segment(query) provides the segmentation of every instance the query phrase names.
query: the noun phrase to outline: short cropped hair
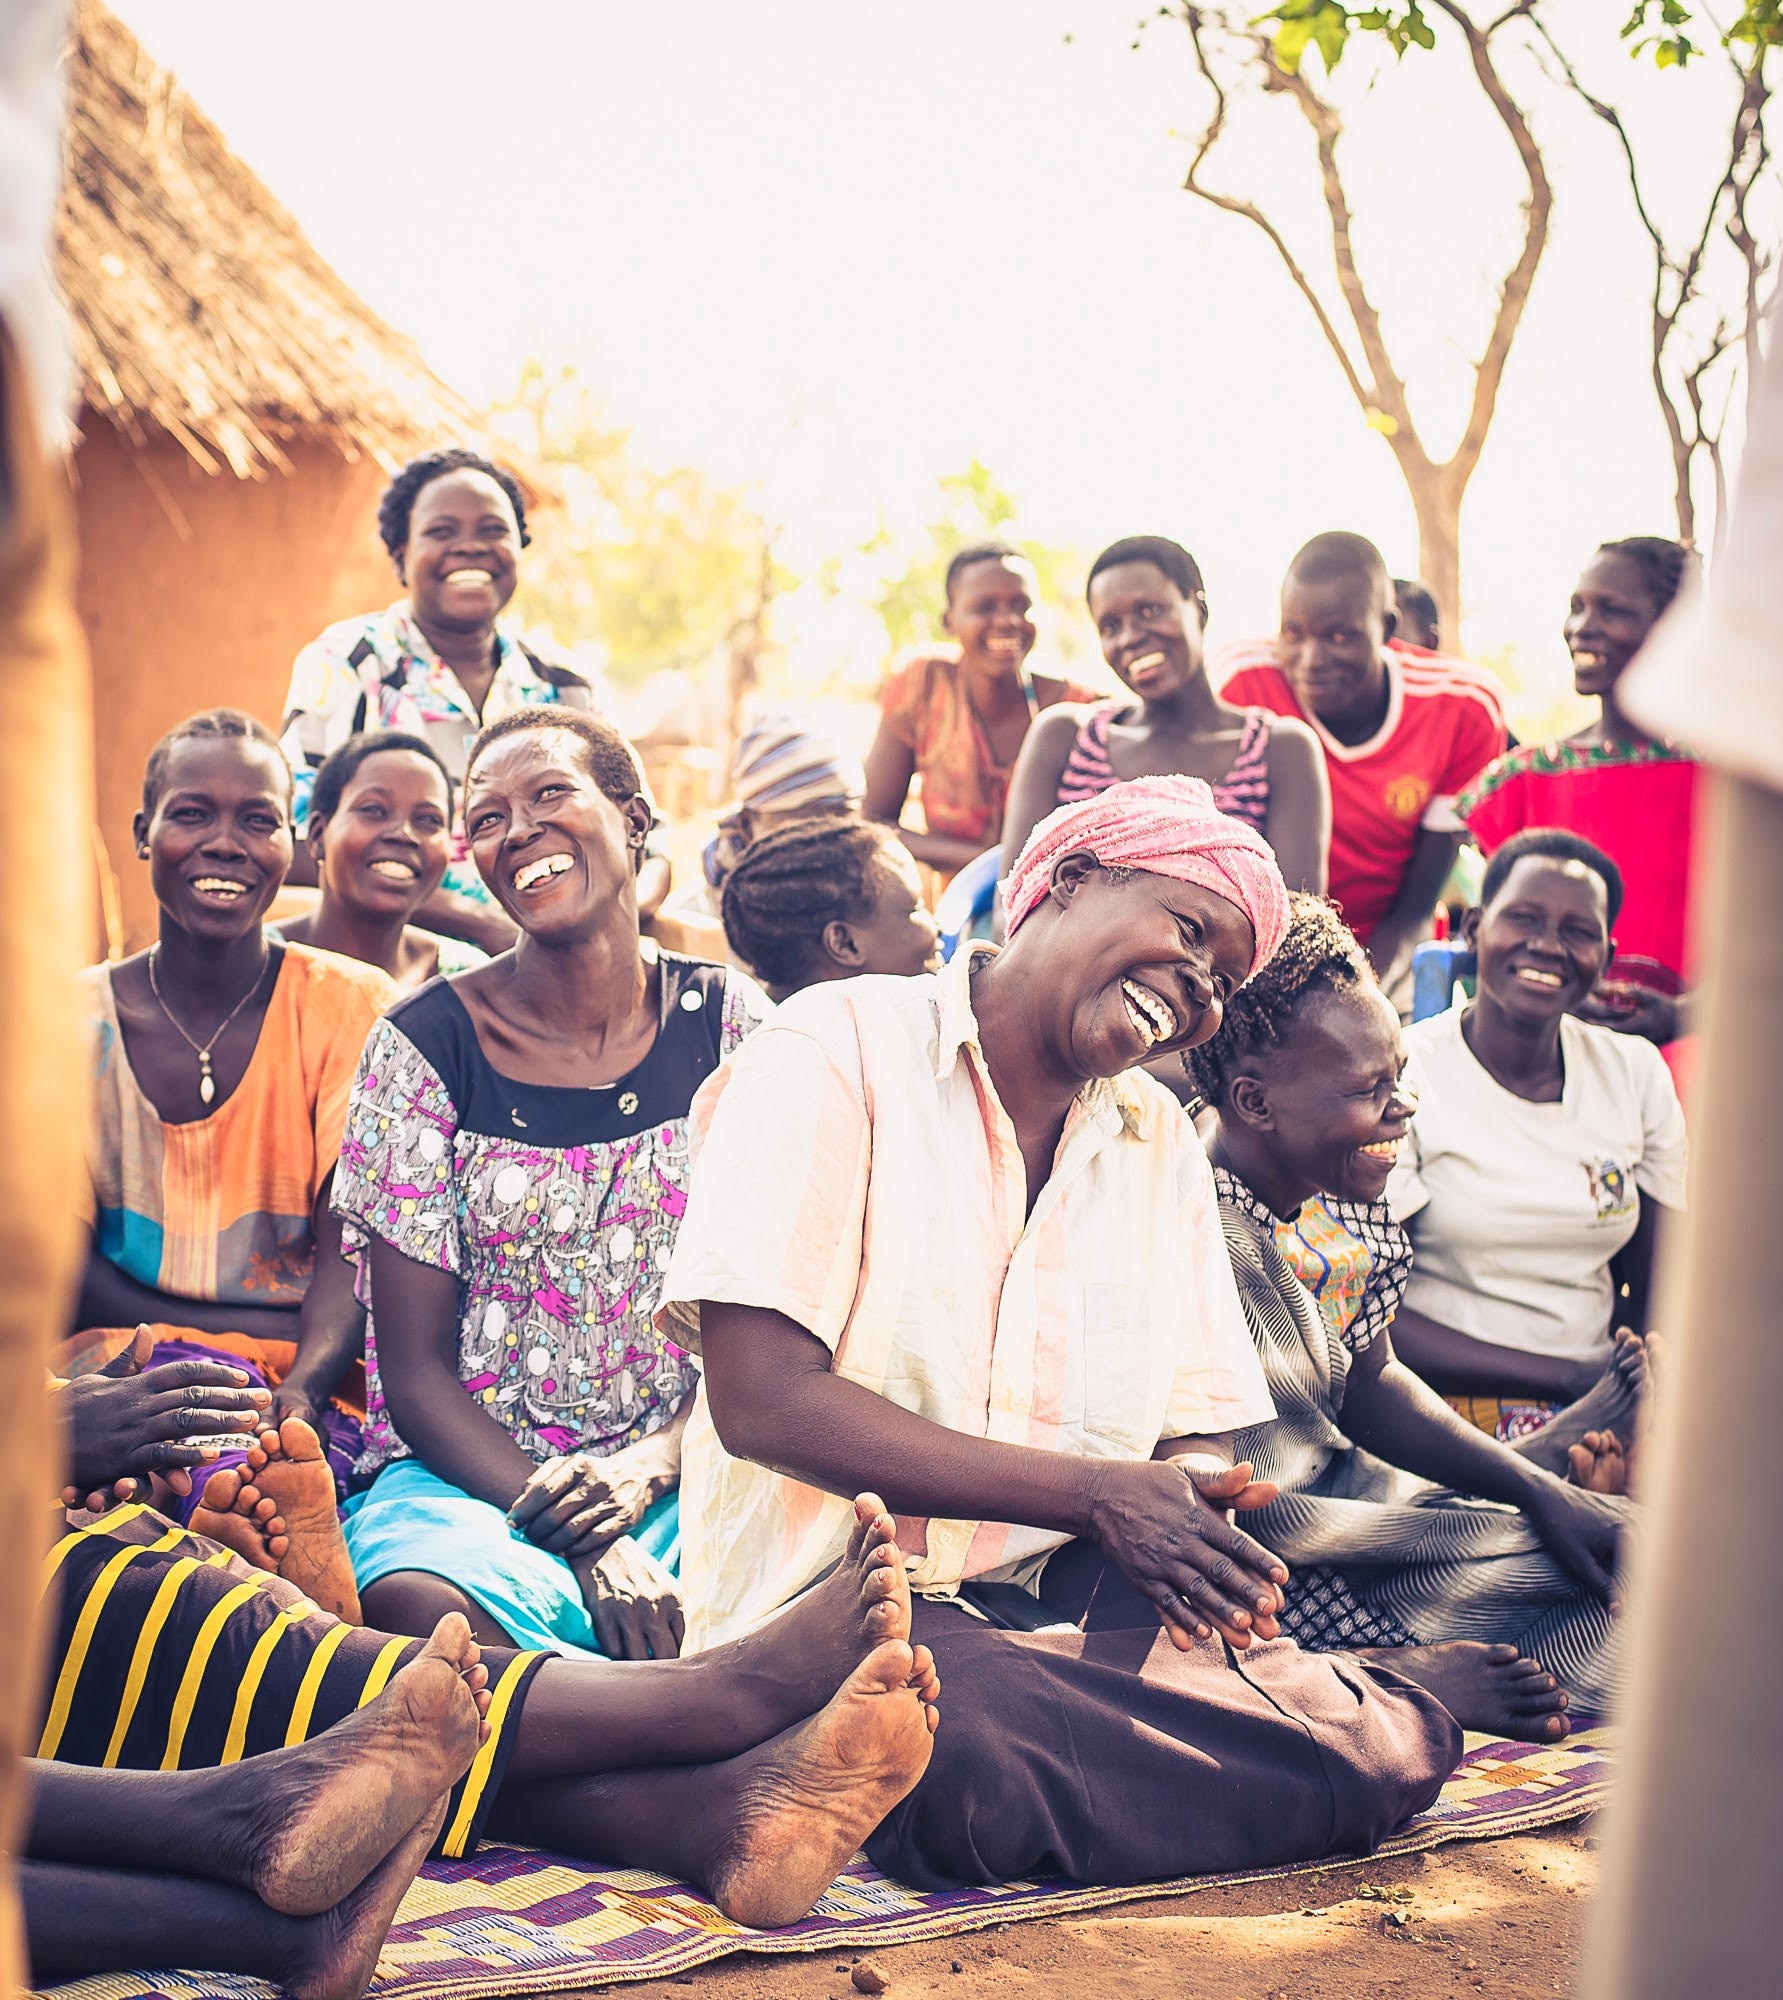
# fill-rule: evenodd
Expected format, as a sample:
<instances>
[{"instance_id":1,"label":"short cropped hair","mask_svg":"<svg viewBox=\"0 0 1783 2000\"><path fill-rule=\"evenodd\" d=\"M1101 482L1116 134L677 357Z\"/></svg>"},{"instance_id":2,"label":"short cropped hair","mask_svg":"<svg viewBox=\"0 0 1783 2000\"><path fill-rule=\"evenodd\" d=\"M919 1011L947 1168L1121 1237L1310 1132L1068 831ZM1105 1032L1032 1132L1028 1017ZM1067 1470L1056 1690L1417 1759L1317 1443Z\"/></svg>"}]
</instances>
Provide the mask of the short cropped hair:
<instances>
[{"instance_id":1,"label":"short cropped hair","mask_svg":"<svg viewBox=\"0 0 1783 2000\"><path fill-rule=\"evenodd\" d=\"M1142 562L1153 565L1169 578L1184 597L1200 598L1205 603L1205 585L1197 562L1186 548L1165 537L1145 535L1122 538L1105 548L1092 565L1086 579L1086 600L1090 586L1102 571L1121 565Z\"/></svg>"},{"instance_id":2,"label":"short cropped hair","mask_svg":"<svg viewBox=\"0 0 1783 2000\"><path fill-rule=\"evenodd\" d=\"M1013 546L999 542L985 542L963 548L956 552L948 564L945 579L945 599L951 605L959 577L967 568L983 562L1025 562L1026 558Z\"/></svg>"},{"instance_id":3,"label":"short cropped hair","mask_svg":"<svg viewBox=\"0 0 1783 2000\"><path fill-rule=\"evenodd\" d=\"M1582 863L1600 876L1605 886L1608 925L1613 928L1624 904L1624 878L1615 860L1601 848L1570 830L1556 827L1536 827L1519 832L1494 851L1485 870L1479 899L1482 908L1496 899L1519 860L1533 857Z\"/></svg>"},{"instance_id":4,"label":"short cropped hair","mask_svg":"<svg viewBox=\"0 0 1783 2000\"><path fill-rule=\"evenodd\" d=\"M1310 585L1343 580L1365 581L1378 591L1390 610L1393 606L1392 581L1383 557L1373 543L1358 534L1332 530L1313 537L1294 555L1287 573L1289 579Z\"/></svg>"},{"instance_id":5,"label":"short cropped hair","mask_svg":"<svg viewBox=\"0 0 1783 2000\"><path fill-rule=\"evenodd\" d=\"M514 476L504 468L472 450L457 448L426 453L412 460L395 475L379 501L378 520L380 535L392 560L399 564L408 542L414 504L423 488L437 479L457 471L474 471L490 477L503 489L513 509L521 548L530 545L523 492Z\"/></svg>"},{"instance_id":6,"label":"short cropped hair","mask_svg":"<svg viewBox=\"0 0 1783 2000\"><path fill-rule=\"evenodd\" d=\"M454 786L440 753L424 738L411 732L375 730L356 734L329 754L318 768L312 786L309 809L311 820L331 818L338 808L346 787L367 759L386 752L403 752L418 755L433 764L439 771L444 782L450 814Z\"/></svg>"},{"instance_id":7,"label":"short cropped hair","mask_svg":"<svg viewBox=\"0 0 1783 2000\"><path fill-rule=\"evenodd\" d=\"M473 742L466 764L465 783L467 791L472 773L483 756L498 743L519 734L556 728L577 737L582 745L585 767L600 789L614 802L622 804L647 792L643 770L632 744L616 729L578 710L554 704L537 704L512 710L485 727Z\"/></svg>"},{"instance_id":8,"label":"short cropped hair","mask_svg":"<svg viewBox=\"0 0 1783 2000\"><path fill-rule=\"evenodd\" d=\"M1648 593L1662 612L1671 605L1686 579L1700 571L1700 559L1695 550L1682 543L1664 538L1643 536L1626 538L1601 544L1597 553L1624 558L1636 564L1642 571Z\"/></svg>"},{"instance_id":9,"label":"short cropped hair","mask_svg":"<svg viewBox=\"0 0 1783 2000\"><path fill-rule=\"evenodd\" d=\"M263 722L241 710L225 706L202 711L177 724L153 746L145 768L142 797L143 816L152 818L166 782L166 771L174 745L187 738L229 739L260 744L274 749L286 775L288 794L292 788L290 766L277 736Z\"/></svg>"}]
</instances>

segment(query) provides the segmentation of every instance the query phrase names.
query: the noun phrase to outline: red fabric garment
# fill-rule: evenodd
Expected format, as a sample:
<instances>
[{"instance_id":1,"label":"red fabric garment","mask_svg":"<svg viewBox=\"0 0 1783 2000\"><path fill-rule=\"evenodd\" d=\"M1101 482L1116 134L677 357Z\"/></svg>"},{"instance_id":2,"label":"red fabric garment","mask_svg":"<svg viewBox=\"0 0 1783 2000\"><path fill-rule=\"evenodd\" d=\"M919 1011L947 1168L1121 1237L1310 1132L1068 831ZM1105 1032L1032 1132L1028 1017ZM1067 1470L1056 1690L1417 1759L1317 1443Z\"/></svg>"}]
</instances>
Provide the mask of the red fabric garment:
<instances>
[{"instance_id":1,"label":"red fabric garment","mask_svg":"<svg viewBox=\"0 0 1783 2000\"><path fill-rule=\"evenodd\" d=\"M1259 707L1307 721L1324 749L1333 801L1328 870L1329 894L1364 943L1394 904L1422 829L1459 830L1452 811L1455 796L1503 751L1506 740L1501 691L1493 676L1465 662L1392 643L1388 646L1389 706L1381 728L1361 745L1342 745L1299 703L1276 661L1274 642L1260 640L1223 649L1214 661L1213 676L1224 699L1237 706Z\"/></svg>"},{"instance_id":2,"label":"red fabric garment","mask_svg":"<svg viewBox=\"0 0 1783 2000\"><path fill-rule=\"evenodd\" d=\"M1519 748L1494 763L1457 803L1457 810L1482 851L1489 855L1516 833L1537 826L1563 827L1595 843L1615 860L1624 877L1625 901L1614 927L1618 950L1613 977L1673 994L1692 983L1689 926L1690 871L1700 766L1686 753L1663 744L1609 744L1565 741Z\"/></svg>"}]
</instances>

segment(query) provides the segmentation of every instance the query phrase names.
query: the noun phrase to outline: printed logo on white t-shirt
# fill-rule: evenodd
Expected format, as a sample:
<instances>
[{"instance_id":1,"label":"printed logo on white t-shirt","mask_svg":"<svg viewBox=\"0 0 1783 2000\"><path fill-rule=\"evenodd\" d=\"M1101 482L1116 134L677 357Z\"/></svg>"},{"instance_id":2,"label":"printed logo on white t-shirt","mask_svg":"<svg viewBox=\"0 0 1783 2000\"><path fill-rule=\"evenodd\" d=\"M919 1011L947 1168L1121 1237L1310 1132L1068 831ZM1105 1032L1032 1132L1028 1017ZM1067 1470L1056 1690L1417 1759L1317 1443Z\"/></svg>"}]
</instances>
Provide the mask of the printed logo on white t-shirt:
<instances>
[{"instance_id":1,"label":"printed logo on white t-shirt","mask_svg":"<svg viewBox=\"0 0 1783 2000\"><path fill-rule=\"evenodd\" d=\"M1638 1195L1632 1176L1628 1170L1613 1160L1605 1159L1593 1165L1587 1162L1586 1171L1597 1220L1601 1222L1618 1221L1636 1209Z\"/></svg>"}]
</instances>

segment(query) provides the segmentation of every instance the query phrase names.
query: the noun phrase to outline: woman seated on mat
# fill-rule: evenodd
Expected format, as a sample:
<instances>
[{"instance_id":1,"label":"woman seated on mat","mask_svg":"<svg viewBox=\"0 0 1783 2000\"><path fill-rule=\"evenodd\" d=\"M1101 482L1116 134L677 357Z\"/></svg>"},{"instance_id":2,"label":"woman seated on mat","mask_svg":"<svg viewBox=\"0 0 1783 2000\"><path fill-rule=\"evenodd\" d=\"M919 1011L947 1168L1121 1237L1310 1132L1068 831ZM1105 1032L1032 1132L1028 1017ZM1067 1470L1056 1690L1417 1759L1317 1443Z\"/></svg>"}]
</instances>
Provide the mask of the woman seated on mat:
<instances>
[{"instance_id":1,"label":"woman seated on mat","mask_svg":"<svg viewBox=\"0 0 1783 2000\"><path fill-rule=\"evenodd\" d=\"M580 1858L660 1870L703 1888L733 1921L766 1928L799 1921L874 1825L917 1779L928 1757L939 1689L927 1650L910 1642L910 1597L894 1527L874 1495L856 1499L846 1549L824 1585L761 1633L693 1660L626 1665L478 1647L462 1616L447 1614L425 1642L362 1628L329 1608L327 1579L351 1576L314 1435L295 1419L261 1439L259 1482L277 1490L292 1532L274 1536L245 1485L223 1517L239 1531L226 1546L130 1501L87 1523L61 1515L47 1566L48 1679L23 1874L32 1955L39 1972L111 1971L188 1961L275 1978L300 2000L351 2000L363 1987L398 1899L427 1851L463 1859L486 1837L532 1843ZM70 1467L98 1487L179 1432L146 1406L115 1435L118 1455Z\"/></svg>"},{"instance_id":2,"label":"woman seated on mat","mask_svg":"<svg viewBox=\"0 0 1783 2000\"><path fill-rule=\"evenodd\" d=\"M675 1652L681 1627L675 1579L681 1438L695 1375L687 1354L655 1331L651 1317L685 1200L687 1112L696 1088L766 1012L764 996L741 974L660 953L640 940L634 882L651 818L634 752L613 729L564 710L527 708L494 722L471 749L464 802L465 830L484 881L520 935L512 951L401 1002L370 1037L349 1110L334 1204L369 1285L367 1491L349 1503L348 1541L370 1618L393 1630L426 1633L447 1610L462 1611L485 1640L643 1659Z\"/></svg>"},{"instance_id":3,"label":"woman seated on mat","mask_svg":"<svg viewBox=\"0 0 1783 2000\"><path fill-rule=\"evenodd\" d=\"M1601 702L1598 719L1560 743L1515 748L1491 765L1457 801L1457 812L1488 856L1521 829L1563 826L1613 855L1624 883L1616 960L1574 1009L1583 1019L1672 1046L1683 1031L1683 1002L1689 977L1691 865L1699 764L1686 750L1654 739L1622 711L1617 692L1622 676L1698 564L1696 553L1679 543L1651 536L1603 544L1576 584L1564 628L1578 692Z\"/></svg>"},{"instance_id":4,"label":"woman seated on mat","mask_svg":"<svg viewBox=\"0 0 1783 2000\"><path fill-rule=\"evenodd\" d=\"M1408 1230L1416 1257L1394 1331L1399 1356L1475 1421L1507 1442L1535 1428L1598 1381L1611 1358L1617 1328L1648 1331L1654 1233L1662 1216L1684 1206L1687 1151L1684 1117L1666 1064L1650 1041L1585 1022L1573 1012L1612 968L1623 884L1615 861L1570 831L1531 828L1498 847L1485 870L1480 906L1465 917L1462 936L1478 955L1477 995L1467 1006L1412 1025L1405 1038L1421 1106L1387 1188L1387 1199Z\"/></svg>"},{"instance_id":5,"label":"woman seated on mat","mask_svg":"<svg viewBox=\"0 0 1783 2000\"><path fill-rule=\"evenodd\" d=\"M1200 571L1189 551L1161 536L1123 538L1102 552L1088 574L1087 601L1105 659L1129 695L1089 707L1062 703L1036 720L1017 759L1003 831L1004 871L1012 867L1036 822L1059 805L1089 798L1122 779L1175 772L1209 782L1218 808L1244 821L1268 839L1289 887L1324 892L1331 801L1323 753L1311 730L1297 719L1229 705L1212 690L1203 656L1207 603Z\"/></svg>"},{"instance_id":6,"label":"woman seated on mat","mask_svg":"<svg viewBox=\"0 0 1783 2000\"><path fill-rule=\"evenodd\" d=\"M322 895L314 912L277 925L285 940L360 960L386 973L403 993L412 992L438 974L465 971L487 960L481 949L417 927L410 921L438 888L451 858L452 789L443 762L424 737L390 731L356 735L325 759L313 778L306 833Z\"/></svg>"},{"instance_id":7,"label":"woman seated on mat","mask_svg":"<svg viewBox=\"0 0 1783 2000\"><path fill-rule=\"evenodd\" d=\"M1000 842L1010 778L1034 718L1057 702L1094 701L1095 691L1058 677L1030 673L1026 663L1038 636L1032 617L1037 583L1031 564L1006 544L985 544L957 551L947 569L942 624L953 645L908 660L891 675L880 695L881 721L866 760L866 816L896 828L919 862L948 875ZM913 784L920 779L923 830L900 826Z\"/></svg>"},{"instance_id":8,"label":"woman seated on mat","mask_svg":"<svg viewBox=\"0 0 1783 2000\"><path fill-rule=\"evenodd\" d=\"M869 822L830 819L784 828L757 841L734 866L725 881L722 906L727 941L734 956L757 976L776 1003L808 985L871 973L908 975L939 970L939 926L923 897L923 886L915 861L892 830Z\"/></svg>"},{"instance_id":9,"label":"woman seated on mat","mask_svg":"<svg viewBox=\"0 0 1783 2000\"><path fill-rule=\"evenodd\" d=\"M1625 1505L1566 1483L1567 1445L1632 1415L1632 1393L1614 1367L1586 1401L1519 1452L1480 1434L1396 1358L1390 1329L1411 1260L1411 1246L1381 1198L1417 1108L1405 1079L1399 1022L1354 936L1324 901L1299 896L1282 950L1229 1004L1220 1034L1184 1057L1197 1090L1218 1117L1207 1140L1238 1289L1278 1416L1238 1442L1280 1496L1247 1524L1293 1567L1282 1625L1311 1648L1386 1645L1389 1664L1432 1690L1465 1727L1544 1741L1565 1736L1568 1699L1602 1714L1610 1691L1612 1563Z\"/></svg>"},{"instance_id":10,"label":"woman seated on mat","mask_svg":"<svg viewBox=\"0 0 1783 2000\"><path fill-rule=\"evenodd\" d=\"M875 1865L923 1889L1054 1872L1113 1884L1367 1848L1436 1793L1460 1753L1460 1731L1434 1698L1384 1669L1273 1643L1286 1569L1227 1516L1274 1496L1231 1459L1230 1433L1273 1414L1233 1287L1206 1156L1175 1102L1135 1068L1156 1050L1176 1054L1217 1031L1225 999L1274 953L1287 920L1286 894L1269 848L1190 779L1122 783L1041 823L1010 880L1007 947L963 949L937 977L857 979L797 994L701 1095L702 1152L659 1318L702 1354L702 1386L685 1447L683 1521L690 1645L704 1649L751 1630L822 1577L849 1536L851 1468L882 1481L915 1566L916 1624L949 1688L949 1717L927 1777L866 1844ZM1088 1627L1026 1639L968 1614L958 1594L1011 1625Z\"/></svg>"},{"instance_id":11,"label":"woman seated on mat","mask_svg":"<svg viewBox=\"0 0 1783 2000\"><path fill-rule=\"evenodd\" d=\"M343 1477L358 1447L357 1430L328 1401L360 1351L363 1321L328 1200L350 1085L366 1036L395 990L372 966L267 937L261 924L292 859L291 772L271 732L242 712L217 708L178 724L150 754L134 836L159 902L158 941L146 951L82 975L94 1019L93 1233L74 1319L75 1330L115 1330L114 1346L145 1321L160 1333L155 1362L226 1352L251 1364L251 1380L274 1388L277 1415L302 1415L324 1433Z\"/></svg>"}]
</instances>

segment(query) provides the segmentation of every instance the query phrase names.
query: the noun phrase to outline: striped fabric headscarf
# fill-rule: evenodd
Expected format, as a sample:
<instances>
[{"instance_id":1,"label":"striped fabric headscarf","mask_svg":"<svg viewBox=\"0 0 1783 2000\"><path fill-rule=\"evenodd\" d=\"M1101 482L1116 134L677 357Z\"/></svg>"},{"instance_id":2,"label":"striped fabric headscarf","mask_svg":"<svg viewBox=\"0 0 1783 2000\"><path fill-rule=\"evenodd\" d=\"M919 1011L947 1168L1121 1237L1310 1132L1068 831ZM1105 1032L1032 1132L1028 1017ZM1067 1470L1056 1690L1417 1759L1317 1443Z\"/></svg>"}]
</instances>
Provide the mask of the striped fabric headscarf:
<instances>
[{"instance_id":1,"label":"striped fabric headscarf","mask_svg":"<svg viewBox=\"0 0 1783 2000\"><path fill-rule=\"evenodd\" d=\"M1256 831L1215 808L1211 788L1202 780L1178 776L1150 776L1117 783L1089 800L1060 807L1037 824L1003 885L1006 933L1010 938L1048 895L1054 865L1068 853L1090 852L1104 868L1130 868L1192 883L1229 901L1249 917L1257 942L1247 979L1270 960L1286 935L1290 915L1288 895L1272 850Z\"/></svg>"},{"instance_id":2,"label":"striped fabric headscarf","mask_svg":"<svg viewBox=\"0 0 1783 2000\"><path fill-rule=\"evenodd\" d=\"M738 740L732 760L732 791L738 807L781 811L806 805L840 800L857 809L866 795L863 763L802 717L781 714L762 717Z\"/></svg>"}]
</instances>

